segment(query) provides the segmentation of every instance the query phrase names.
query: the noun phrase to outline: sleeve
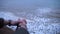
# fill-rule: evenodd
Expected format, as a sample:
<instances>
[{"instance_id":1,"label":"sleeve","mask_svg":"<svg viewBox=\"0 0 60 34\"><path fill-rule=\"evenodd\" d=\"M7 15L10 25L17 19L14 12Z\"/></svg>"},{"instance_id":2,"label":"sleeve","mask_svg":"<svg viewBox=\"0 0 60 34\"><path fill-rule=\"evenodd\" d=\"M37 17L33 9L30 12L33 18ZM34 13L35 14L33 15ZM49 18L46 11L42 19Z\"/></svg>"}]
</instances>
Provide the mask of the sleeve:
<instances>
[{"instance_id":1,"label":"sleeve","mask_svg":"<svg viewBox=\"0 0 60 34\"><path fill-rule=\"evenodd\" d=\"M21 28L14 32L16 33L13 34L29 34L29 32L25 29L21 27Z\"/></svg>"}]
</instances>

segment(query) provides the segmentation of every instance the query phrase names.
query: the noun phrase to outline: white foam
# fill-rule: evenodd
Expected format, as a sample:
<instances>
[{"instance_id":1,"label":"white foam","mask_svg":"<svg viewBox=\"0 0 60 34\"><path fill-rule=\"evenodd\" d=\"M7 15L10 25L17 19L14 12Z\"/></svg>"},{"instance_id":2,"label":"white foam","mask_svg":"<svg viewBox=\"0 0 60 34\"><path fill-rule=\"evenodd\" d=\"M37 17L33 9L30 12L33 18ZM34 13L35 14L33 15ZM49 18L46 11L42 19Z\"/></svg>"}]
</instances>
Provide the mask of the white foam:
<instances>
[{"instance_id":1,"label":"white foam","mask_svg":"<svg viewBox=\"0 0 60 34\"><path fill-rule=\"evenodd\" d=\"M33 20L30 20L30 19L26 19L27 20L27 27L30 34L56 34L57 32L60 32L59 30L60 29L60 25L59 24L55 24L53 23L55 21L56 22L57 19L54 18L52 19L52 18L39 18L39 17L34 17ZM12 19L12 20L16 20L17 18L20 18L14 15L14 13L11 13L11 12L0 12L0 14L1 16L0 17L6 18L5 19ZM12 28L14 30L16 29L15 26L14 27L9 27ZM51 22L52 24L48 23ZM51 20L53 20L51 21ZM54 21L52 22L52 21ZM58 31L56 32L56 31ZM56 29L57 28L57 29Z\"/></svg>"}]
</instances>

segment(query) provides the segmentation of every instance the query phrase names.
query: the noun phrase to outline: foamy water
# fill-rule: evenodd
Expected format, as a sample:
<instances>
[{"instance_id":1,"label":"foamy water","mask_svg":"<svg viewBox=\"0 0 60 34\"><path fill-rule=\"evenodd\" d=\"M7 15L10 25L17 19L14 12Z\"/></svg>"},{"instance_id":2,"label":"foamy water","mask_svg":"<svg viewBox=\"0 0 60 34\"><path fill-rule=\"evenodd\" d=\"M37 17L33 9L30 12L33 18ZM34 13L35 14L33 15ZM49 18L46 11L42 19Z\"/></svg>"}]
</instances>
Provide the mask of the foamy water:
<instances>
[{"instance_id":1,"label":"foamy water","mask_svg":"<svg viewBox=\"0 0 60 34\"><path fill-rule=\"evenodd\" d=\"M17 20L19 18L25 18L27 21L27 27L30 34L56 34L60 33L60 0L0 0L0 4L1 2L0 7L0 12L1 10L0 15L0 17L2 17L7 20L11 19L12 20ZM16 29L16 26L10 26L11 29L14 30ZM8 27L9 27L9 26L8 25Z\"/></svg>"},{"instance_id":2,"label":"foamy water","mask_svg":"<svg viewBox=\"0 0 60 34\"><path fill-rule=\"evenodd\" d=\"M30 34L58 34L60 31L60 20L59 22L60 18L44 18L46 17L42 18L35 16L34 17L30 16L32 18L30 19L26 19L27 21L27 27ZM13 14L15 13L9 12L0 12L0 17L2 17L6 19L7 20L11 19L12 20L17 20L19 17L15 15ZM16 26L10 26L11 29L14 30L16 29ZM29 15L29 14L28 13L28 15ZM30 15L31 15L31 14L30 13ZM9 27L9 26L8 25L8 27Z\"/></svg>"}]
</instances>

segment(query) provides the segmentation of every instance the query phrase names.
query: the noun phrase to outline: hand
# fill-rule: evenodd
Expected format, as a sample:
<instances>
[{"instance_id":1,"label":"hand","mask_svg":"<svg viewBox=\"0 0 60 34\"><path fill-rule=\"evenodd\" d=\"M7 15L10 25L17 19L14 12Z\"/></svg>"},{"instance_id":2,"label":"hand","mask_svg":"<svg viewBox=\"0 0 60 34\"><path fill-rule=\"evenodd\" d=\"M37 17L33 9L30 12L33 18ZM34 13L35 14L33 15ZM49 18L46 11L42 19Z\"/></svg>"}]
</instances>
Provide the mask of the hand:
<instances>
[{"instance_id":1,"label":"hand","mask_svg":"<svg viewBox=\"0 0 60 34\"><path fill-rule=\"evenodd\" d=\"M26 29L27 29L26 25L27 23L25 19L18 19L19 25L20 26Z\"/></svg>"}]
</instances>

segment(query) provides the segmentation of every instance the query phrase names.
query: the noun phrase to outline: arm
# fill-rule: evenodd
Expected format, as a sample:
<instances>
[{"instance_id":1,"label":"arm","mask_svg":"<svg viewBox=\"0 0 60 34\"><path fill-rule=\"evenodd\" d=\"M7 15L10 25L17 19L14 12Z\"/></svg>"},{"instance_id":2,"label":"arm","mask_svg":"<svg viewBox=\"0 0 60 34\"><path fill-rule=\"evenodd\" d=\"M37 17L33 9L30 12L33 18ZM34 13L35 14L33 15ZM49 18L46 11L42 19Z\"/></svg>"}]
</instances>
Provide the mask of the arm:
<instances>
[{"instance_id":1,"label":"arm","mask_svg":"<svg viewBox=\"0 0 60 34\"><path fill-rule=\"evenodd\" d=\"M18 33L18 32L23 34L24 33L25 34L26 33L26 34L29 34L27 30L26 24L28 23L25 20L19 20L19 21L11 21L9 22L10 21L4 20L4 19L0 19L0 21L2 23L3 26L1 26L1 29L4 25L8 25L9 24L9 25L16 25L18 23L19 26L22 26L18 30L15 31ZM1 24L0 24L1 25Z\"/></svg>"},{"instance_id":2,"label":"arm","mask_svg":"<svg viewBox=\"0 0 60 34\"><path fill-rule=\"evenodd\" d=\"M29 31L28 33L27 28L26 24L27 24L26 20L20 20L17 22L21 22L19 24L19 26L22 26L17 30L16 30L14 34L29 34Z\"/></svg>"}]
</instances>

